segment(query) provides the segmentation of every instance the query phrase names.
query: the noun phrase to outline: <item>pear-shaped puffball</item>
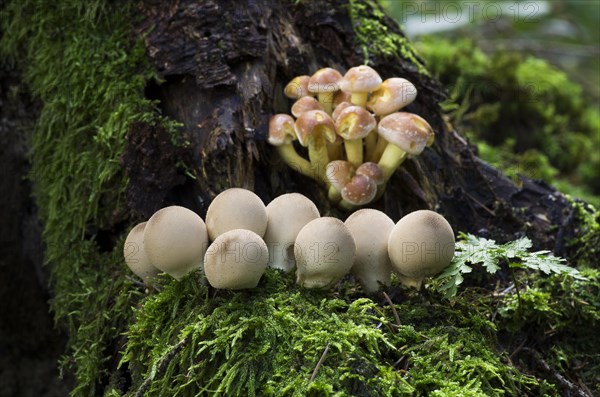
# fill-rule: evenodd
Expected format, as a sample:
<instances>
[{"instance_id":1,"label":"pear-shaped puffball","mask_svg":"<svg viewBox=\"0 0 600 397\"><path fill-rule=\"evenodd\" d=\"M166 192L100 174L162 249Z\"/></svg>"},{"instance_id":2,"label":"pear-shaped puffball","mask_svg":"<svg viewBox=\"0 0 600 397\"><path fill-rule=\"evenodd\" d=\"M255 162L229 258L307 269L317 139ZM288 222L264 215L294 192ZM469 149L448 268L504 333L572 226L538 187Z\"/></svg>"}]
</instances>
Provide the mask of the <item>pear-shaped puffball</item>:
<instances>
[{"instance_id":1,"label":"pear-shaped puffball","mask_svg":"<svg viewBox=\"0 0 600 397\"><path fill-rule=\"evenodd\" d=\"M378 210L372 209L361 209L348 217L345 223L350 230L354 238L356 245L356 257L353 265L351 269L351 273L362 286L366 292L371 293L378 291L380 283L386 285L390 284L392 268L388 254L388 242L389 236L394 226L394 222L384 213Z\"/></svg>"},{"instance_id":2,"label":"pear-shaped puffball","mask_svg":"<svg viewBox=\"0 0 600 397\"><path fill-rule=\"evenodd\" d=\"M295 260L293 250L296 238L301 229L309 222L320 217L320 213L314 203L306 197L298 193L283 194L270 202L266 208L268 222L264 240L269 250L269 266L289 272L295 267Z\"/></svg>"},{"instance_id":3,"label":"pear-shaped puffball","mask_svg":"<svg viewBox=\"0 0 600 397\"><path fill-rule=\"evenodd\" d=\"M294 248L297 269L296 274L297 283L307 288L322 288L331 286L342 278L351 268L355 258L356 246L351 233L347 226L337 218L329 217L322 217L311 221L302 228L297 237Z\"/></svg>"},{"instance_id":4,"label":"pear-shaped puffball","mask_svg":"<svg viewBox=\"0 0 600 397\"><path fill-rule=\"evenodd\" d=\"M198 268L202 268L203 257L208 245L208 237L205 224L201 217L189 209L178 206L170 206L156 212L147 223L144 233L144 246L150 262L159 269L167 273L178 280L190 272Z\"/></svg>"},{"instance_id":5,"label":"pear-shaped puffball","mask_svg":"<svg viewBox=\"0 0 600 397\"><path fill-rule=\"evenodd\" d=\"M445 267L449 265L454 255L455 241L453 230L445 218L435 212L427 210L420 210L411 213L402 218L394 227L389 237L388 244L388 251L393 267L403 284L420 289L423 279L441 272Z\"/></svg>"},{"instance_id":6,"label":"pear-shaped puffball","mask_svg":"<svg viewBox=\"0 0 600 397\"><path fill-rule=\"evenodd\" d=\"M264 236L267 225L267 216L265 206L261 199L253 192L245 189L237 188L231 188L222 192L216 196L208 208L206 216L206 224L211 241L215 241L218 236L228 231L236 229L244 229L253 231L262 238Z\"/></svg>"},{"instance_id":7,"label":"pear-shaped puffball","mask_svg":"<svg viewBox=\"0 0 600 397\"><path fill-rule=\"evenodd\" d=\"M225 289L243 289L256 287L267 266L269 256L267 246L260 236L251 231L242 229L235 229L221 234L209 247L206 253L204 261L205 273L208 281L214 288Z\"/></svg>"},{"instance_id":8,"label":"pear-shaped puffball","mask_svg":"<svg viewBox=\"0 0 600 397\"><path fill-rule=\"evenodd\" d=\"M123 251L126 264L133 273L139 277L146 283L148 282L150 278L158 274L160 270L153 266L148 258L145 250L143 237L145 228L147 222L143 222L135 226L129 233L124 244Z\"/></svg>"}]
</instances>

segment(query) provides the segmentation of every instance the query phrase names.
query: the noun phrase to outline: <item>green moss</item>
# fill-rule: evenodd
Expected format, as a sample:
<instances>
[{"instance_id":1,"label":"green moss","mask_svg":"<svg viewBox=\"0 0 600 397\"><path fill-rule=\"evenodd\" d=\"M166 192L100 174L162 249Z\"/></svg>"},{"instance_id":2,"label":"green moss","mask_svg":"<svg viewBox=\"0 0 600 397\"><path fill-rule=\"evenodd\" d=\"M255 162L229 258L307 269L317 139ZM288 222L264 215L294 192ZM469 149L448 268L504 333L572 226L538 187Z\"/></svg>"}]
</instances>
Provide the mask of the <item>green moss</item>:
<instances>
[{"instance_id":1,"label":"green moss","mask_svg":"<svg viewBox=\"0 0 600 397\"><path fill-rule=\"evenodd\" d=\"M583 202L574 200L572 203L575 228L572 235L567 237L566 247L572 262L578 267L590 267L598 269L600 265L597 258L600 258L600 211L588 204Z\"/></svg>"},{"instance_id":2,"label":"green moss","mask_svg":"<svg viewBox=\"0 0 600 397\"><path fill-rule=\"evenodd\" d=\"M513 52L499 50L487 56L470 40L451 41L427 36L416 45L431 71L450 89L450 100L444 107L463 131L480 145L483 159L491 161L508 173L525 169L525 175L535 178L542 178L549 182L559 180L567 192L580 193L587 199L599 204L600 191L600 153L596 150L600 137L600 113L589 98L583 96L581 87L569 79L566 74L542 60ZM585 189L582 193L572 187L578 185ZM493 154L498 151L507 153Z\"/></svg>"},{"instance_id":3,"label":"green moss","mask_svg":"<svg viewBox=\"0 0 600 397\"><path fill-rule=\"evenodd\" d=\"M519 300L515 294L505 297L498 309L499 317L498 326L501 331L506 331L510 338L535 340L535 347L552 367L564 374L570 374L572 378L581 378L585 384L596 391L600 391L600 346L596 343L598 326L600 328L600 270L587 268L581 270L586 280L578 280L562 276L538 277L529 280L529 287L521 291Z\"/></svg>"},{"instance_id":4,"label":"green moss","mask_svg":"<svg viewBox=\"0 0 600 397\"><path fill-rule=\"evenodd\" d=\"M424 75L430 74L416 54L416 52L406 37L396 33L390 32L388 27L382 22L385 15L380 5L375 1L370 0L364 1L349 0L349 15L355 31L357 43L362 50L364 58L364 64L368 64L369 60L371 56L379 56L388 61L392 61L401 57L413 64L417 68L418 72Z\"/></svg>"},{"instance_id":5,"label":"green moss","mask_svg":"<svg viewBox=\"0 0 600 397\"><path fill-rule=\"evenodd\" d=\"M149 122L161 122L155 113L153 103L145 98L143 91L147 80L153 77L153 70L146 61L143 43L130 43L131 25L134 11L128 4L100 1L83 2L30 0L8 2L2 7L0 20L4 34L0 46L2 54L20 65L25 81L32 93L43 105L31 142L31 173L40 215L44 227L43 236L46 247L45 260L51 267L55 297L52 306L59 325L69 328L69 354L63 361L66 368L74 370L76 378L74 395L94 395L107 381L113 355L109 349L128 323L131 313L127 308L139 295L122 275L123 267L119 246L110 251L99 247L97 240L103 229L110 229L123 211L122 194L127 183L118 160L124 149L126 133L131 122L142 119Z\"/></svg>"},{"instance_id":6,"label":"green moss","mask_svg":"<svg viewBox=\"0 0 600 397\"><path fill-rule=\"evenodd\" d=\"M398 373L388 370L391 363L379 360L381 353L393 348L376 325L381 320L372 302L362 298L349 303L318 292L301 291L289 280L285 280L275 271L269 271L265 285L260 290L234 292L220 291L214 296L208 297L208 288L200 286L196 277L189 277L181 283L168 282L160 294L150 297L136 314L136 321L128 333L129 342L124 361L129 363L133 369L134 385L139 386L176 344L187 339L186 345L170 362L163 374L155 377L149 389L149 395L189 395L214 393L231 396L331 395L335 392L364 389L366 395L407 395L413 390ZM313 369L328 343L331 347L313 383L309 381Z\"/></svg>"},{"instance_id":7,"label":"green moss","mask_svg":"<svg viewBox=\"0 0 600 397\"><path fill-rule=\"evenodd\" d=\"M179 283L164 279L161 292L146 299L136 313L136 320L127 334L129 342L122 364L128 364L133 374L132 394L149 378L148 395L205 395L214 394L232 396L343 396L366 395L391 396L414 395L505 395L553 393L553 388L544 382L522 374L503 359L503 354L495 350L495 326L461 301L452 308L434 298L429 301L415 294L397 307L402 323L400 327L394 326L390 309L370 299L353 295L352 291L322 292L302 289L295 285L291 277L269 269L257 289L249 291L220 291L210 294L208 288L200 285L197 273ZM311 383L311 375L328 345L328 352Z\"/></svg>"},{"instance_id":8,"label":"green moss","mask_svg":"<svg viewBox=\"0 0 600 397\"><path fill-rule=\"evenodd\" d=\"M478 144L479 155L495 167L504 171L507 176L517 183L519 182L519 174L534 179L553 180L559 172L556 168L551 165L547 157L541 153L536 149L530 149L521 153L515 153L515 139L509 138L503 144L498 147L491 146L485 142Z\"/></svg>"}]
</instances>

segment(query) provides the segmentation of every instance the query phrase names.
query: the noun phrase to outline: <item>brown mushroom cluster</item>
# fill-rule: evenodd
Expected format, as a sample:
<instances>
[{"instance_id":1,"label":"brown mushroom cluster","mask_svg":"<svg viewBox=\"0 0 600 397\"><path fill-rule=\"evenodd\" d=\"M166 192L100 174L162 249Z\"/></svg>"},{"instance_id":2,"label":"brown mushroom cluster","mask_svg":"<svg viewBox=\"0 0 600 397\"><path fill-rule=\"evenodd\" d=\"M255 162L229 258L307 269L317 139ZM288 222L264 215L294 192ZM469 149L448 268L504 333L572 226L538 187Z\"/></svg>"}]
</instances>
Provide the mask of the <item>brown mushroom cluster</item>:
<instances>
[{"instance_id":1,"label":"brown mushroom cluster","mask_svg":"<svg viewBox=\"0 0 600 397\"><path fill-rule=\"evenodd\" d=\"M295 101L291 107L291 114L276 114L270 118L268 143L275 146L282 159L294 170L327 186L329 199L341 208L349 210L369 203L381 196L390 177L408 156L417 155L434 142L433 128L422 118L416 114L398 111L414 101L417 95L416 87L406 79L393 77L384 81L374 69L365 65L349 68L345 75L332 68L323 68L313 74L295 77L285 87L284 94ZM294 141L307 148L308 159L300 155L294 146Z\"/></svg>"},{"instance_id":2,"label":"brown mushroom cluster","mask_svg":"<svg viewBox=\"0 0 600 397\"><path fill-rule=\"evenodd\" d=\"M274 199L266 207L258 196L249 190L233 188L218 194L208 208L205 221L191 210L177 206L166 207L156 212L149 220L134 227L127 236L124 247L125 261L129 268L146 283L154 276L162 271L178 279L197 269L202 269L209 284L218 289L236 289L255 288L267 267L277 268L287 273L295 271L297 284L307 288L329 288L350 272L368 294L375 292L382 286L389 284L394 271L403 284L419 289L425 277L435 275L449 264L454 254L454 234L450 225L442 216L432 211L424 210L408 214L395 224L385 213L374 209L361 209L352 214L345 222L333 217L322 217L313 202L299 193L284 194Z\"/></svg>"}]
</instances>

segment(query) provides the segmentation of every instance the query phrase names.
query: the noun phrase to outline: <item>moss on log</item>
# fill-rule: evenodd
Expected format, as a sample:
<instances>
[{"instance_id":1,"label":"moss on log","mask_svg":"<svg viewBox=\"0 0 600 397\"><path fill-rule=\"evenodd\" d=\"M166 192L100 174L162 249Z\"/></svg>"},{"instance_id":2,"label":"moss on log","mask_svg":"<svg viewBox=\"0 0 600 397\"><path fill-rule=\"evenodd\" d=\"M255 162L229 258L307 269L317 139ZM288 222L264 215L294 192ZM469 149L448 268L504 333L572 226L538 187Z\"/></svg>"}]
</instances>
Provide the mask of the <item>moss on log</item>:
<instances>
[{"instance_id":1,"label":"moss on log","mask_svg":"<svg viewBox=\"0 0 600 397\"><path fill-rule=\"evenodd\" d=\"M376 3L352 1L280 2L263 1L231 2L196 1L120 3L27 0L8 2L2 9L2 38L1 51L17 63L32 94L43 103L31 142L34 191L44 229L46 260L52 268L54 295L52 305L56 318L71 335L64 367L75 374L74 395L210 394L218 390L225 395L431 395L464 391L472 395L559 394L565 386L550 375L515 364L510 353L518 346L500 340L494 305L510 307L491 298L493 287L480 294L474 288L450 303L435 294L415 295L395 287L390 291L402 323L394 327L387 304L378 297L367 297L344 283L330 293L305 292L294 286L290 279L269 271L258 291L237 293L218 292L199 285L193 275L180 284L163 278L160 291L146 291L128 276L121 257L124 234L133 223L144 219L161 206L183 204L203 215L212 197L229 186L251 187L266 202L281 193L297 190L314 200L325 215L346 216L329 206L324 192L307 179L290 173L264 142L268 115L288 109L281 89L290 78L328 65L342 70L367 60L386 77L400 75L412 81L421 93L408 110L423 115L438 132L434 146L421 157L407 162L394 177L378 206L395 219L415 209L432 208L444 214L457 230L476 232L504 241L527 233L538 247L571 254L582 246L565 240L584 228L597 237L597 220L587 221L562 194L542 183L525 179L521 187L476 157L473 149L444 118L438 103L445 97L439 83L432 77L400 31ZM598 284L597 274L591 274L587 285L572 288L594 289ZM578 321L596 321L588 311L576 312ZM327 345L329 350L311 383L310 378ZM558 305L578 304L562 299ZM544 333L546 322L535 329Z\"/></svg>"}]
</instances>

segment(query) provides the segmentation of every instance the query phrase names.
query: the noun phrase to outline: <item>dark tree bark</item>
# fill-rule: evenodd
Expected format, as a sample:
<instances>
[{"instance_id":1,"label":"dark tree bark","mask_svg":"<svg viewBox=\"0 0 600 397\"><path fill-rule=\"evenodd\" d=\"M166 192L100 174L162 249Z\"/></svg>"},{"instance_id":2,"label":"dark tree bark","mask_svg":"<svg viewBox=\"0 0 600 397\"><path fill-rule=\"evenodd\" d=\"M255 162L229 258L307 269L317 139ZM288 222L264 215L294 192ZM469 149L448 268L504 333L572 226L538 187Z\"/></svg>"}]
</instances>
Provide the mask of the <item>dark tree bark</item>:
<instances>
[{"instance_id":1,"label":"dark tree bark","mask_svg":"<svg viewBox=\"0 0 600 397\"><path fill-rule=\"evenodd\" d=\"M136 30L145 35L148 53L164 82L149 87L148 94L159 100L164 114L181 122L183 132L190 145L183 149L171 144L167 132L139 123L131 129L123 163L131 179L128 192L128 205L144 219L169 202L183 203L203 213L214 196L227 187L236 186L254 189L265 202L284 192L298 191L313 199L324 213L344 218L345 214L329 205L324 190L311 180L296 173L281 162L273 149L265 141L269 115L289 111L290 102L282 94L284 85L296 75L309 74L322 67L329 66L344 71L363 62L363 55L347 11L350 4L340 0L305 2L295 5L265 0L242 2L191 1L185 0L170 3L149 0L141 2L142 22ZM525 233L540 247L564 253L564 236L572 233L573 225L568 216L570 205L563 195L543 182L522 178L522 186L517 186L505 175L478 159L475 150L443 116L439 103L445 96L444 90L435 79L419 72L413 61L403 58L399 48L398 53L390 57L370 55L370 63L384 78L402 76L414 83L419 93L417 100L406 109L422 116L435 128L436 138L434 145L417 158L407 161L393 176L382 199L372 205L397 220L406 213L423 208L433 209L445 215L456 230L474 232L507 241ZM392 33L402 35L396 23L371 9L371 17L379 20ZM177 162L182 159L192 166L193 180L175 172Z\"/></svg>"},{"instance_id":2,"label":"dark tree bark","mask_svg":"<svg viewBox=\"0 0 600 397\"><path fill-rule=\"evenodd\" d=\"M0 387L0 396L64 396L68 394L67 383L59 381L56 363L63 351L67 337L56 329L48 307L48 270L42 268L43 257L41 228L27 175L29 171L27 135L39 112L39 103L34 102L26 92L19 88L22 83L18 72L12 66L0 61L0 193Z\"/></svg>"}]
</instances>

